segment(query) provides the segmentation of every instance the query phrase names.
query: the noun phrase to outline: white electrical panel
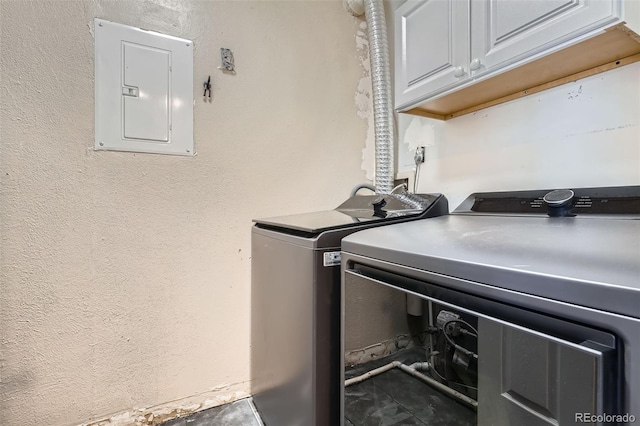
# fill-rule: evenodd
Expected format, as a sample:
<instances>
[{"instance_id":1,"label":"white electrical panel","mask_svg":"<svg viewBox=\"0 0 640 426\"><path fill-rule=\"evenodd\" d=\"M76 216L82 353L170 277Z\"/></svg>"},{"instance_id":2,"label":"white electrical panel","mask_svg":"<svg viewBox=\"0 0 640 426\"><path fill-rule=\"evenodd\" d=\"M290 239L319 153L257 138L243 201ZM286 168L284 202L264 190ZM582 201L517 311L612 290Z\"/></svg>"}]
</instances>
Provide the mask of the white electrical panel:
<instances>
[{"instance_id":1,"label":"white electrical panel","mask_svg":"<svg viewBox=\"0 0 640 426\"><path fill-rule=\"evenodd\" d=\"M95 19L95 149L182 155L194 156L193 141L193 41L187 40L99 19Z\"/></svg>"}]
</instances>

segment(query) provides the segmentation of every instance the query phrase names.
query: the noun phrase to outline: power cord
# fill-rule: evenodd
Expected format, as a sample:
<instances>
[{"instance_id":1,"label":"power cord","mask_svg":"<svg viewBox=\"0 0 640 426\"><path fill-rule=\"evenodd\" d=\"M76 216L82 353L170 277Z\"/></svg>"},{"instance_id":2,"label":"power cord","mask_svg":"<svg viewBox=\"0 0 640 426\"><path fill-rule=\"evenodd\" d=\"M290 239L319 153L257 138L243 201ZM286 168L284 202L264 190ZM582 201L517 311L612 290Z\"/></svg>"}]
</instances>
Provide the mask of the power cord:
<instances>
[{"instance_id":1,"label":"power cord","mask_svg":"<svg viewBox=\"0 0 640 426\"><path fill-rule=\"evenodd\" d=\"M468 327L475 333L475 337L477 338L478 332L472 325L465 321L461 319L452 319L447 321L443 324L442 329L445 339L455 348L461 351L467 355L478 359L478 355L471 351L455 343L448 334L447 329L447 325L451 323L458 322L464 324ZM474 334L469 333L464 333L472 336Z\"/></svg>"},{"instance_id":2,"label":"power cord","mask_svg":"<svg viewBox=\"0 0 640 426\"><path fill-rule=\"evenodd\" d=\"M415 167L414 171L413 190L414 195L417 191L417 187L419 172L420 165L425 161L425 146L417 147L414 156Z\"/></svg>"}]
</instances>

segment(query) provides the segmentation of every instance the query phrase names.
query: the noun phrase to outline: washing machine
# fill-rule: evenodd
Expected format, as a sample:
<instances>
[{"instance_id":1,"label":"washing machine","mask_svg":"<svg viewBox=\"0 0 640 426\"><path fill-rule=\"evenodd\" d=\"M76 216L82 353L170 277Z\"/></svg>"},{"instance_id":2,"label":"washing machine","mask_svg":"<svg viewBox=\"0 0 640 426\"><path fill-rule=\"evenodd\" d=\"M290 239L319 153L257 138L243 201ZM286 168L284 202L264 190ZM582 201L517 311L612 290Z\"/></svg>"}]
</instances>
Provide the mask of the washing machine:
<instances>
[{"instance_id":1,"label":"washing machine","mask_svg":"<svg viewBox=\"0 0 640 426\"><path fill-rule=\"evenodd\" d=\"M341 387L340 288L341 242L343 237L360 230L403 222L419 220L448 214L448 201L442 194L405 194L355 195L333 210L315 212L255 220L252 230L251 313L251 389L255 406L267 426L332 426L340 424Z\"/></svg>"}]
</instances>

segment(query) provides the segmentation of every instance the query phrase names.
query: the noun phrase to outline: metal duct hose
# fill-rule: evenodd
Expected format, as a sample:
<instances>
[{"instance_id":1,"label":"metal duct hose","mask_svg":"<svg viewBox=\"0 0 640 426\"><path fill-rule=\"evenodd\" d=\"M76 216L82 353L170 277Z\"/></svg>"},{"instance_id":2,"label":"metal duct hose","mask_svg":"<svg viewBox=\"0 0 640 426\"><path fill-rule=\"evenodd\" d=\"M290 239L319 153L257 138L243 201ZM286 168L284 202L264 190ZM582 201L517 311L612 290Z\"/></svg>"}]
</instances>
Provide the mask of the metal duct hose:
<instances>
[{"instance_id":1,"label":"metal duct hose","mask_svg":"<svg viewBox=\"0 0 640 426\"><path fill-rule=\"evenodd\" d=\"M375 147L375 185L377 194L388 194L392 191L394 180L394 175L393 171L394 165L393 151L394 147L394 129L389 60L386 23L383 2L382 0L365 0L364 4L365 14L368 30L373 96Z\"/></svg>"},{"instance_id":2,"label":"metal duct hose","mask_svg":"<svg viewBox=\"0 0 640 426\"><path fill-rule=\"evenodd\" d=\"M410 206L414 209L423 209L427 208L430 203L430 201L421 197L421 196L417 194L413 194L406 192L402 193L391 194L393 197Z\"/></svg>"}]
</instances>

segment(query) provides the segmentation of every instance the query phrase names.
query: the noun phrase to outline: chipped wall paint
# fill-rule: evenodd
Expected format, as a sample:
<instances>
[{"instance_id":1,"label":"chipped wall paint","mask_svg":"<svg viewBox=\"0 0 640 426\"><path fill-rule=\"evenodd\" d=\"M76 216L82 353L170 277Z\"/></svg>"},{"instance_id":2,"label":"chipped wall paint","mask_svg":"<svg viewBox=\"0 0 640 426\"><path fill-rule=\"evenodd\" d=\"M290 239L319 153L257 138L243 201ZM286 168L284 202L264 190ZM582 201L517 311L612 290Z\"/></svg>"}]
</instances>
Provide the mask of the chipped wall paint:
<instances>
[{"instance_id":1,"label":"chipped wall paint","mask_svg":"<svg viewBox=\"0 0 640 426\"><path fill-rule=\"evenodd\" d=\"M403 349L413 347L414 345L410 337L406 334L398 335L395 339L391 339L361 348L345 351L344 360L346 366L354 366L369 362L395 353Z\"/></svg>"},{"instance_id":2,"label":"chipped wall paint","mask_svg":"<svg viewBox=\"0 0 640 426\"><path fill-rule=\"evenodd\" d=\"M399 118L400 145L410 146L418 142L427 144L426 161L421 167L418 190L425 192L443 192L448 198L453 209L469 194L478 191L512 190L542 188L640 185L640 62L623 67L554 88L543 92L483 110L445 122L402 114Z\"/></svg>"},{"instance_id":3,"label":"chipped wall paint","mask_svg":"<svg viewBox=\"0 0 640 426\"><path fill-rule=\"evenodd\" d=\"M372 99L373 99L372 90L371 65L369 54L369 45L367 29L367 23L363 20L359 25L355 38L358 57L362 71L362 76L359 81L355 94L355 103L358 117L366 121L367 128L366 137L362 154L362 160L361 169L365 171L367 179L373 181L375 176L375 145L374 122Z\"/></svg>"},{"instance_id":4,"label":"chipped wall paint","mask_svg":"<svg viewBox=\"0 0 640 426\"><path fill-rule=\"evenodd\" d=\"M352 92L362 74L353 41L359 22L343 10L342 1L198 1L192 0L88 1L2 0L0 4L0 141L0 283L0 425L74 425L108 418L111 412L131 417L156 413L142 407L155 407L196 394L193 404L201 406L240 397L249 391L250 301L250 230L252 218L329 209L344 201L353 186L365 178L360 168L365 126L356 116ZM93 150L93 42L91 23L94 16L194 40L194 139L199 156L189 158ZM233 49L238 72L233 76L218 71L220 46ZM201 84L211 74L213 102L201 102Z\"/></svg>"},{"instance_id":5,"label":"chipped wall paint","mask_svg":"<svg viewBox=\"0 0 640 426\"><path fill-rule=\"evenodd\" d=\"M242 383L239 384L219 387L210 391L184 398L178 400L152 407L144 407L118 413L90 423L83 423L78 426L155 426L178 417L184 417L194 413L242 399L249 396L245 391L237 390L233 391L233 388L242 387Z\"/></svg>"},{"instance_id":6,"label":"chipped wall paint","mask_svg":"<svg viewBox=\"0 0 640 426\"><path fill-rule=\"evenodd\" d=\"M406 120L407 114L399 114L397 122L399 123L400 128L404 130L403 137L398 139L397 148L398 155L397 166L397 173L401 173L409 171L413 171L415 167L414 156L417 147L422 146L426 148L433 147L436 141L435 132L436 129L434 124L423 120Z\"/></svg>"}]
</instances>

